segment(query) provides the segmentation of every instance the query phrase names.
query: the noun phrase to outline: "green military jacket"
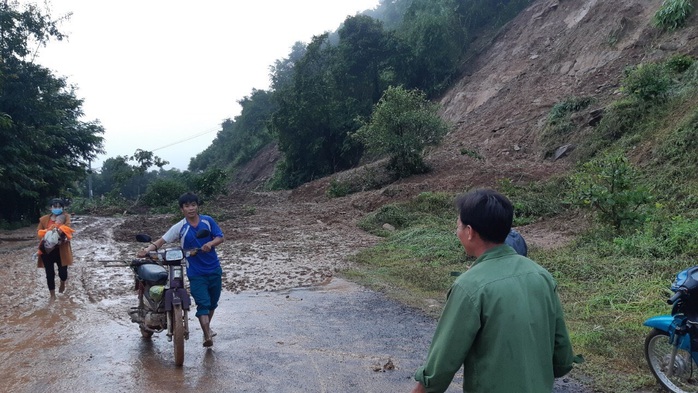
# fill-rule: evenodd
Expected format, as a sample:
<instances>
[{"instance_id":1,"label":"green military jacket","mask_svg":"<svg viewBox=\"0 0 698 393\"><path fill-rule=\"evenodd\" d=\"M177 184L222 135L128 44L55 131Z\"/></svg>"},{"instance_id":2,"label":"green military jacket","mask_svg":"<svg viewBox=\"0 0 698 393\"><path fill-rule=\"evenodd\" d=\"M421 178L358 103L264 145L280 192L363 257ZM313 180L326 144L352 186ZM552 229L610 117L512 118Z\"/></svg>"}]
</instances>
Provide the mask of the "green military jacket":
<instances>
[{"instance_id":1,"label":"green military jacket","mask_svg":"<svg viewBox=\"0 0 698 393\"><path fill-rule=\"evenodd\" d=\"M459 276L449 291L447 301L436 329L425 364L416 371L415 379L423 384L428 392L442 392L447 389L455 373L463 366L464 372L463 392L497 393L502 392L533 393L552 392L554 378L563 376L571 370L574 358L560 302L556 290L557 285L549 272L528 258L518 255L510 246L502 245L491 249L480 256L469 270Z\"/></svg>"}]
</instances>

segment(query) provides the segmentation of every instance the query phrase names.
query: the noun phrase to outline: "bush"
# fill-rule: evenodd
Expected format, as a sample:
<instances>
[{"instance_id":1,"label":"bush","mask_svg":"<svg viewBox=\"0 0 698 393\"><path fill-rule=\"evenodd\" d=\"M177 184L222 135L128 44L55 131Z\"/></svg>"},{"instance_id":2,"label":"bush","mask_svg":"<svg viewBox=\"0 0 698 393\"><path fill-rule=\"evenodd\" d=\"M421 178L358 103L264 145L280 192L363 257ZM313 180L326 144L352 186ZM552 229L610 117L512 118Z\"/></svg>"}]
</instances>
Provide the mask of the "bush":
<instances>
[{"instance_id":1,"label":"bush","mask_svg":"<svg viewBox=\"0 0 698 393\"><path fill-rule=\"evenodd\" d=\"M192 188L201 198L206 199L219 195L227 195L227 186L228 174L223 170L216 168L211 168L204 172L193 176L190 180L192 184Z\"/></svg>"},{"instance_id":2,"label":"bush","mask_svg":"<svg viewBox=\"0 0 698 393\"><path fill-rule=\"evenodd\" d=\"M443 225L443 222L455 223L457 213L454 205L455 195L448 193L436 192L438 193L425 192L420 194L409 202L385 205L373 213L365 217L360 221L359 225L362 229L379 236L387 236L389 233L382 228L383 224L389 224L399 230L414 227L420 227L434 225Z\"/></svg>"},{"instance_id":3,"label":"bush","mask_svg":"<svg viewBox=\"0 0 698 393\"><path fill-rule=\"evenodd\" d=\"M502 179L499 183L500 192L506 196L511 201L514 208L514 226L524 225L533 223L541 219L555 216L561 213L566 209L565 202L570 187L566 178L555 178L546 182L536 183L528 183L521 185L516 185L509 179Z\"/></svg>"},{"instance_id":4,"label":"bush","mask_svg":"<svg viewBox=\"0 0 698 393\"><path fill-rule=\"evenodd\" d=\"M642 186L638 184L638 177L634 169L629 163L625 156L617 154L611 154L604 157L585 163L580 171L572 176L574 187L573 200L577 205L592 209L597 212L602 222L611 225L618 234L622 228L632 227L643 222L646 217L642 208L652 199L648 191Z\"/></svg>"},{"instance_id":5,"label":"bush","mask_svg":"<svg viewBox=\"0 0 698 393\"><path fill-rule=\"evenodd\" d=\"M570 113L578 112L587 108L595 100L591 97L575 97L573 96L563 101L556 103L551 110L548 116L548 124L554 124L568 117Z\"/></svg>"},{"instance_id":6,"label":"bush","mask_svg":"<svg viewBox=\"0 0 698 393\"><path fill-rule=\"evenodd\" d=\"M350 190L349 184L345 183L333 178L330 182L329 186L325 194L330 198L334 198L341 197L345 196L349 194Z\"/></svg>"},{"instance_id":7,"label":"bush","mask_svg":"<svg viewBox=\"0 0 698 393\"><path fill-rule=\"evenodd\" d=\"M693 65L694 61L692 57L687 55L679 54L680 55L675 55L668 59L665 64L668 70L678 74L684 73L686 71Z\"/></svg>"},{"instance_id":8,"label":"bush","mask_svg":"<svg viewBox=\"0 0 698 393\"><path fill-rule=\"evenodd\" d=\"M661 101L665 100L672 84L668 69L664 64L658 63L645 63L632 67L626 68L624 77L622 81L622 90L630 96L635 97L643 101Z\"/></svg>"},{"instance_id":9,"label":"bush","mask_svg":"<svg viewBox=\"0 0 698 393\"><path fill-rule=\"evenodd\" d=\"M437 145L448 130L448 126L438 115L438 106L428 101L425 94L418 90L407 90L401 87L390 87L384 93L380 100L375 106L369 122L364 125L352 136L365 145L369 153L386 155L390 157L388 167L397 178L403 178L414 174L426 172L428 168L422 159L422 152L426 147Z\"/></svg>"},{"instance_id":10,"label":"bush","mask_svg":"<svg viewBox=\"0 0 698 393\"><path fill-rule=\"evenodd\" d=\"M158 179L151 183L148 188L142 199L144 204L152 208L155 207L168 207L175 203L181 195L188 191L187 186L178 180L172 179Z\"/></svg>"},{"instance_id":11,"label":"bush","mask_svg":"<svg viewBox=\"0 0 698 393\"><path fill-rule=\"evenodd\" d=\"M665 30L674 30L683 27L692 11L692 0L665 0L658 11L655 14L653 20L655 26Z\"/></svg>"},{"instance_id":12,"label":"bush","mask_svg":"<svg viewBox=\"0 0 698 393\"><path fill-rule=\"evenodd\" d=\"M632 134L637 128L641 121L649 111L648 106L645 102L636 99L626 98L614 102L608 107L604 115L595 132L600 139L597 143L608 146L608 142L616 141L625 135Z\"/></svg>"},{"instance_id":13,"label":"bush","mask_svg":"<svg viewBox=\"0 0 698 393\"><path fill-rule=\"evenodd\" d=\"M698 258L698 220L688 218L680 216L670 217L671 218L660 217L647 222L643 228L630 236L616 238L613 243L615 247L621 254L634 257L647 258L662 258L666 259L677 258Z\"/></svg>"},{"instance_id":14,"label":"bush","mask_svg":"<svg viewBox=\"0 0 698 393\"><path fill-rule=\"evenodd\" d=\"M595 101L592 97L571 97L563 101L556 103L548 114L547 121L541 137L544 148L544 153L546 158L552 155L557 148L563 144L568 142L569 134L575 129L575 125L572 120L572 114L585 109Z\"/></svg>"}]
</instances>

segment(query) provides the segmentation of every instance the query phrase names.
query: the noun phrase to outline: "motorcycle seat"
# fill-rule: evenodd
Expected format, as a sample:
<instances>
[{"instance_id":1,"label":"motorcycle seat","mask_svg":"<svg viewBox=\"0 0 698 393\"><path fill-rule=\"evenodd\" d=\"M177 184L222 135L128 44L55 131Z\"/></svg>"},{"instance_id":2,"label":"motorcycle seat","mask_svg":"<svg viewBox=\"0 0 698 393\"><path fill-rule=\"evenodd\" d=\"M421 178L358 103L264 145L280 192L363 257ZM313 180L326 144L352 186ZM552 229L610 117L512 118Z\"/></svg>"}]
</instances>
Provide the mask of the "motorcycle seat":
<instances>
[{"instance_id":1,"label":"motorcycle seat","mask_svg":"<svg viewBox=\"0 0 698 393\"><path fill-rule=\"evenodd\" d=\"M138 277L142 280L153 283L156 283L167 280L168 273L164 267L156 264L145 264L138 267L137 272Z\"/></svg>"}]
</instances>

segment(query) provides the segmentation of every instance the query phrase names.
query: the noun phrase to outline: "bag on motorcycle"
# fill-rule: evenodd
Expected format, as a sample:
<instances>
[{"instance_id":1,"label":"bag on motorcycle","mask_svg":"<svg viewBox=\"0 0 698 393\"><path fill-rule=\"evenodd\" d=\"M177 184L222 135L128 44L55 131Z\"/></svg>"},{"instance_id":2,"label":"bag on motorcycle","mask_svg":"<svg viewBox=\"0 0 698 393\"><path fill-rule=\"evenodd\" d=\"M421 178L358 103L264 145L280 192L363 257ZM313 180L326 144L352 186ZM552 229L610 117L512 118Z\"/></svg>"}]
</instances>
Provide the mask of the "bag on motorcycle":
<instances>
[{"instance_id":1,"label":"bag on motorcycle","mask_svg":"<svg viewBox=\"0 0 698 393\"><path fill-rule=\"evenodd\" d=\"M164 285L152 285L149 290L149 294L150 298L157 302L159 302L162 298L164 291Z\"/></svg>"}]
</instances>

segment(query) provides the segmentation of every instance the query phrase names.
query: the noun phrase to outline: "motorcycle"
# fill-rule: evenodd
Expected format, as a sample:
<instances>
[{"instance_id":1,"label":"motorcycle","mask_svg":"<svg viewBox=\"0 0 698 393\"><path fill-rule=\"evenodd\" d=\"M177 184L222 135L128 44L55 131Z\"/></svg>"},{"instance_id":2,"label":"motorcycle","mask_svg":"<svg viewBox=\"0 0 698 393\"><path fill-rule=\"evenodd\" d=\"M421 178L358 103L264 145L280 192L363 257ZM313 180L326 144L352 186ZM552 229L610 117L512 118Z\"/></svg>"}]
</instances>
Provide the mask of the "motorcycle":
<instances>
[{"instance_id":1,"label":"motorcycle","mask_svg":"<svg viewBox=\"0 0 698 393\"><path fill-rule=\"evenodd\" d=\"M171 247L160 250L149 251L146 258L132 260L128 265L134 273L135 287L138 297L138 307L132 307L129 313L132 322L138 324L141 334L145 338L151 338L154 333L166 331L167 340L174 343L174 360L176 366L182 366L184 361L184 341L189 339L188 313L191 305L191 300L185 285L185 279L184 268L187 262L186 257L194 255L202 249L191 249L185 250L180 247ZM144 234L140 234L135 237L138 242L152 243L152 238ZM209 230L202 230L196 233L196 238L204 238L210 235Z\"/></svg>"},{"instance_id":2,"label":"motorcycle","mask_svg":"<svg viewBox=\"0 0 698 393\"><path fill-rule=\"evenodd\" d=\"M652 328L645 341L644 348L645 356L651 371L661 386L668 391L676 393L693 392L698 392L698 381L696 377L698 373L698 266L694 266L678 273L670 288L674 294L666 301L672 308L671 315L663 315L652 317L645 321L644 325Z\"/></svg>"}]
</instances>

